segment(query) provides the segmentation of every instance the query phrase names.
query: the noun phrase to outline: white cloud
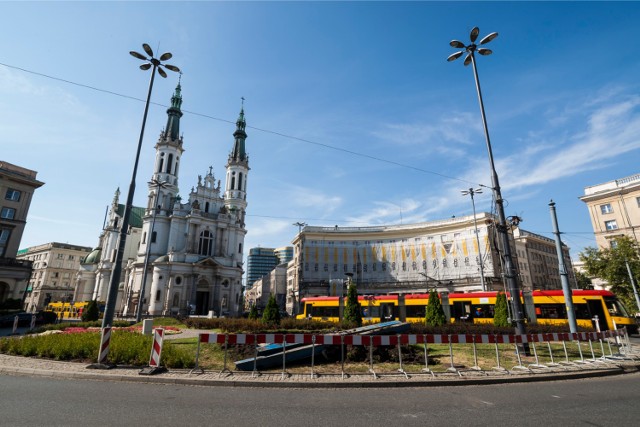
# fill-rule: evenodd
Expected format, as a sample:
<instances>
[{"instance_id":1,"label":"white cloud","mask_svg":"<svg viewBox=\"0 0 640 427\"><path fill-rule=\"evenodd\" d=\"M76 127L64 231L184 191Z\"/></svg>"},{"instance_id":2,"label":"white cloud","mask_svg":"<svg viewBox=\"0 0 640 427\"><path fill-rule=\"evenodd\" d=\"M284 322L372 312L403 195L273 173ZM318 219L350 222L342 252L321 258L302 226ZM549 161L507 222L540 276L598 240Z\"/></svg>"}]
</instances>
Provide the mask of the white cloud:
<instances>
[{"instance_id":1,"label":"white cloud","mask_svg":"<svg viewBox=\"0 0 640 427\"><path fill-rule=\"evenodd\" d=\"M513 188L542 184L561 178L575 175L582 172L603 167L607 161L636 149L640 148L640 140L637 136L640 132L640 97L630 97L616 103L601 106L590 112L586 120L587 125L577 129L574 135L565 140L560 138L554 151L544 156L539 155L543 150L536 149L517 152L506 158L501 159L499 166L509 177L509 186ZM548 148L548 144L542 140L541 146ZM528 143L535 144L533 139ZM547 141L552 138L547 136Z\"/></svg>"}]
</instances>

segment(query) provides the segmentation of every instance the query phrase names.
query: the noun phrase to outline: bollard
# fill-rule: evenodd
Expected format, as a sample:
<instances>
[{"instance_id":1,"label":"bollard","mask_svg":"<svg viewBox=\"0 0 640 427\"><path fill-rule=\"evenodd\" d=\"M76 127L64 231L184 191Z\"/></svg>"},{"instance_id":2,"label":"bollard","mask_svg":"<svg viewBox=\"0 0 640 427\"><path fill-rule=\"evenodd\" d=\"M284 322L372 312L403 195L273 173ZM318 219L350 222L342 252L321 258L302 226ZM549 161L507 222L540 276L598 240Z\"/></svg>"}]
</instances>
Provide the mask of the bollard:
<instances>
[{"instance_id":1,"label":"bollard","mask_svg":"<svg viewBox=\"0 0 640 427\"><path fill-rule=\"evenodd\" d=\"M30 329L28 330L33 331L35 329L36 321L36 316L34 313L31 317Z\"/></svg>"}]
</instances>

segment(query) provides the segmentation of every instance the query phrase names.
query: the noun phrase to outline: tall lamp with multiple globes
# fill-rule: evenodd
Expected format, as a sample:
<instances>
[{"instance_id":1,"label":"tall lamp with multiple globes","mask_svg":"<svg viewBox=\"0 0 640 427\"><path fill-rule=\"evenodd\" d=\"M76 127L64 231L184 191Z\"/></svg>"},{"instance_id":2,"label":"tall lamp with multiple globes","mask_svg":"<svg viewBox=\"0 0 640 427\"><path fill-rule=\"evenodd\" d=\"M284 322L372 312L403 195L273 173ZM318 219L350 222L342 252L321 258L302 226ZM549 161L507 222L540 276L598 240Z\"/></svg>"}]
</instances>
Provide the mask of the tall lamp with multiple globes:
<instances>
[{"instance_id":1,"label":"tall lamp with multiple globes","mask_svg":"<svg viewBox=\"0 0 640 427\"><path fill-rule=\"evenodd\" d=\"M146 62L138 67L144 71L152 69L148 91L137 149L132 176L129 188L121 225L116 253L109 285L107 298L102 325L103 328L111 325L113 321L121 271L121 265L123 257L135 190L137 171L146 122L156 70L161 77L165 78L168 76L162 67L174 72L180 72L179 68L162 62L172 58L172 54L168 52L163 54L157 60L154 56L153 51L149 45L145 43L142 46L146 55L133 51L129 53L134 57Z\"/></svg>"},{"instance_id":2,"label":"tall lamp with multiple globes","mask_svg":"<svg viewBox=\"0 0 640 427\"><path fill-rule=\"evenodd\" d=\"M474 27L470 33L470 44L466 45L462 42L457 40L451 40L450 46L461 50L454 53L446 59L450 62L456 60L466 53L464 61L465 66L472 64L486 142L491 171L492 187L498 218L497 230L502 248L501 256L503 261L504 272L513 307L513 319L518 334L525 334L524 315L523 305L520 299L520 289L513 263L503 202L497 173L495 167L486 118L480 84L478 76L475 53L485 56L492 54L492 50L477 45L476 41L479 35L479 27ZM478 44L482 46L492 41L498 36L498 32L493 32L481 39Z\"/></svg>"}]
</instances>

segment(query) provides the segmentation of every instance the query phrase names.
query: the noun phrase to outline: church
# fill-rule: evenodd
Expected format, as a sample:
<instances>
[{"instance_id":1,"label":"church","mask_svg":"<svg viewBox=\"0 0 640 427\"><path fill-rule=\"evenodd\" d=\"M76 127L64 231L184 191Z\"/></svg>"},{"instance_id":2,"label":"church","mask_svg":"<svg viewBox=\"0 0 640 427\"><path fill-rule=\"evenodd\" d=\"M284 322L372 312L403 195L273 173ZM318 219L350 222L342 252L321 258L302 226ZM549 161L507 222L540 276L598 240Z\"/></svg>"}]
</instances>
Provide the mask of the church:
<instances>
[{"instance_id":1,"label":"church","mask_svg":"<svg viewBox=\"0 0 640 427\"><path fill-rule=\"evenodd\" d=\"M245 222L247 200L248 156L245 151L246 125L243 105L237 120L233 146L227 160L224 189L214 175L212 167L193 185L186 201L179 194L179 174L184 150L180 127L182 97L180 82L171 99L171 105L167 112L167 123L155 146L154 172L149 182L146 208L132 208L132 226L126 243L116 310L124 316L134 316L141 304L142 315L164 316L186 314L224 316L238 316L241 312L244 237L246 233ZM124 206L118 203L117 191L97 247L84 261L79 272L79 285L75 296L77 301L92 299L106 302L109 280Z\"/></svg>"}]
</instances>

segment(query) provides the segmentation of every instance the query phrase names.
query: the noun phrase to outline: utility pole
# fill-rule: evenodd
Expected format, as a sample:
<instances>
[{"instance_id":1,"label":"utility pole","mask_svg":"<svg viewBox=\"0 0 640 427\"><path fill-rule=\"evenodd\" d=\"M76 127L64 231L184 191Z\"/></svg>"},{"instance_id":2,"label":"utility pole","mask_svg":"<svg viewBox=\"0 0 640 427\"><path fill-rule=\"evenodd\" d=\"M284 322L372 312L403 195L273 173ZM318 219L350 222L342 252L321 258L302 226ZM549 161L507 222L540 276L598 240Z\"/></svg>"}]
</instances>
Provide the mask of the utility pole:
<instances>
[{"instance_id":1,"label":"utility pole","mask_svg":"<svg viewBox=\"0 0 640 427\"><path fill-rule=\"evenodd\" d=\"M553 228L553 232L555 236L555 242L559 265L559 271L563 292L570 330L571 333L577 333L577 325L575 313L573 305L572 295L572 291L570 287L562 250L562 243L556 215L555 203L551 200L549 204L551 217Z\"/></svg>"}]
</instances>

